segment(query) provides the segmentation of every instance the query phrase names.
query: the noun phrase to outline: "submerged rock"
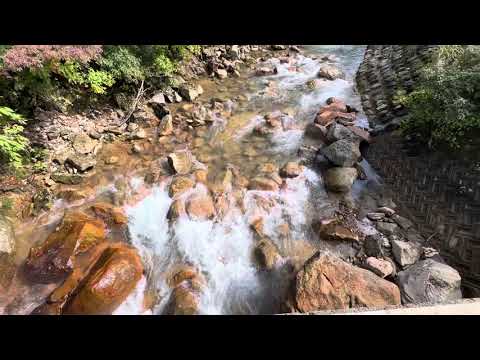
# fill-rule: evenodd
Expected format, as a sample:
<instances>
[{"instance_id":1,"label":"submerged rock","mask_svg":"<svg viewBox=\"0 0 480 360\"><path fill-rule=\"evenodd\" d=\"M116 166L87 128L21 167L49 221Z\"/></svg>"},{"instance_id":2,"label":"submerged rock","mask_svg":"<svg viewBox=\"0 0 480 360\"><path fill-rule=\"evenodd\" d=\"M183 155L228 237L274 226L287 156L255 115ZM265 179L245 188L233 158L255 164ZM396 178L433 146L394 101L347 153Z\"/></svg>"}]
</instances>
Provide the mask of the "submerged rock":
<instances>
[{"instance_id":1,"label":"submerged rock","mask_svg":"<svg viewBox=\"0 0 480 360\"><path fill-rule=\"evenodd\" d=\"M296 281L295 297L296 307L299 311L304 312L323 310L346 309L360 307L381 307L391 305L400 305L400 291L396 285L379 277L370 271L353 266L332 255L317 253L306 263L301 271L297 274Z\"/></svg>"},{"instance_id":2,"label":"submerged rock","mask_svg":"<svg viewBox=\"0 0 480 360\"><path fill-rule=\"evenodd\" d=\"M128 219L125 213L122 208L114 206L110 204L101 202L103 203L96 203L89 208L94 212L94 214L98 217L105 221L106 223L114 225L125 225L128 223Z\"/></svg>"},{"instance_id":3,"label":"submerged rock","mask_svg":"<svg viewBox=\"0 0 480 360\"><path fill-rule=\"evenodd\" d=\"M278 183L271 179L263 177L256 177L252 179L249 182L248 186L249 190L254 190L273 191L278 191L279 187Z\"/></svg>"},{"instance_id":4,"label":"submerged rock","mask_svg":"<svg viewBox=\"0 0 480 360\"><path fill-rule=\"evenodd\" d=\"M438 303L456 300L462 298L461 287L461 278L458 272L448 265L429 259L419 262L398 274L398 283L401 293L403 304L414 303Z\"/></svg>"},{"instance_id":5,"label":"submerged rock","mask_svg":"<svg viewBox=\"0 0 480 360\"><path fill-rule=\"evenodd\" d=\"M330 65L322 65L319 70L317 74L318 77L327 79L328 80L332 80L344 78L344 73L338 68L334 66Z\"/></svg>"}]
</instances>

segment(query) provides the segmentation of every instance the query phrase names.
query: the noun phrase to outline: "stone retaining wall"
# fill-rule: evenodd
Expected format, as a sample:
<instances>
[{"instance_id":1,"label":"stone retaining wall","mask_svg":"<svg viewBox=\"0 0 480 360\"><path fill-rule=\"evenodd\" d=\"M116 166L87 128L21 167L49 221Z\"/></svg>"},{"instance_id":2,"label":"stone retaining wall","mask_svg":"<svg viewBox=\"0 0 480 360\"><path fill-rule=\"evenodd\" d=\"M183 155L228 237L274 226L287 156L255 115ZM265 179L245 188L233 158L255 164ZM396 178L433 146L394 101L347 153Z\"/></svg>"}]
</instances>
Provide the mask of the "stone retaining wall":
<instances>
[{"instance_id":1,"label":"stone retaining wall","mask_svg":"<svg viewBox=\"0 0 480 360\"><path fill-rule=\"evenodd\" d=\"M368 150L366 157L373 167L383 178L397 204L415 220L422 235L438 248L446 261L461 273L463 281L464 296L471 297L480 296L480 154L474 154L474 158L456 157L450 154L423 151L414 155L405 147L400 135L394 131L375 137L375 142ZM418 71L422 63L426 61L435 47L429 46L404 46L369 46L357 74L357 81L362 100L362 104L372 126L376 128L385 128L385 124L394 124L389 128L394 129L406 111L392 102L395 91L402 88L408 91L413 89L418 78Z\"/></svg>"}]
</instances>

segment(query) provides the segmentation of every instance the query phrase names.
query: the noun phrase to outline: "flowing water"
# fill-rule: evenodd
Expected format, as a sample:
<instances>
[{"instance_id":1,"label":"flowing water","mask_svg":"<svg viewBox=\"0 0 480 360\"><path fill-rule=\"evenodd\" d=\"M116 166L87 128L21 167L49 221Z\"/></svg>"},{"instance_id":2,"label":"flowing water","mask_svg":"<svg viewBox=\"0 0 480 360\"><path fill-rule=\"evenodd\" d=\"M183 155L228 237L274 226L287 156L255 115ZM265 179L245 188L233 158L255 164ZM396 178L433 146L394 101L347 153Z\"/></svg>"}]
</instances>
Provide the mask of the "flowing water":
<instances>
[{"instance_id":1,"label":"flowing water","mask_svg":"<svg viewBox=\"0 0 480 360\"><path fill-rule=\"evenodd\" d=\"M133 294L116 310L115 314L163 314L171 292L167 282L172 269L182 264L193 265L205 278L207 284L201 294L199 310L201 314L257 314L277 312L288 285L285 263L290 259L305 258L326 244L321 244L311 231L311 221L332 214L339 200L325 191L318 169L305 167L301 176L286 180L286 184L278 191L245 191L241 194L242 202L233 196L227 198L228 210L222 217L211 220L196 221L184 216L173 222L166 219L172 200L167 193L172 177L164 177L153 186L144 183L143 169L147 171L150 163L141 159L133 159L123 168L136 169L129 172L114 171L103 173L102 180L95 183L95 198L104 198L115 202L115 196L121 193L125 200L123 204L129 219L129 240L139 250L147 272ZM229 169L234 169L243 176L251 178L257 174L259 165L269 162L281 167L290 160L298 160L298 149L303 145L313 145L312 141L304 137L304 131L326 99L335 96L361 110L360 101L354 86L354 76L363 56L364 46L307 46L304 55L296 55L296 64L281 64L278 59L268 60L279 69L277 75L262 77L244 76L239 79L227 79L219 85L210 80L204 80L204 99L215 96L239 97L228 119L217 118L210 127L196 128L192 152L199 160L208 164L208 180L212 183L221 181ZM256 241L250 224L253 218L264 217L264 232L277 246L283 258L273 271L259 271L252 254ZM334 54L338 60L334 63L346 73L345 80L319 81L314 90L306 89L305 82L315 79L324 54ZM265 114L277 110L288 113L286 130L267 136L256 135L253 131ZM362 164L369 179L356 182L351 195L360 200L364 189L380 181L364 159ZM29 230L28 243L46 236L60 219L52 214L40 220L42 231ZM209 190L200 182L183 197L205 194ZM143 298L145 291L153 295L153 305L147 311L143 309ZM365 117L360 111L357 117L357 125L369 127ZM353 250L348 247L337 251L343 251L342 256L348 257ZM56 203L57 209L64 208L65 203ZM155 154L155 148L149 154Z\"/></svg>"}]
</instances>

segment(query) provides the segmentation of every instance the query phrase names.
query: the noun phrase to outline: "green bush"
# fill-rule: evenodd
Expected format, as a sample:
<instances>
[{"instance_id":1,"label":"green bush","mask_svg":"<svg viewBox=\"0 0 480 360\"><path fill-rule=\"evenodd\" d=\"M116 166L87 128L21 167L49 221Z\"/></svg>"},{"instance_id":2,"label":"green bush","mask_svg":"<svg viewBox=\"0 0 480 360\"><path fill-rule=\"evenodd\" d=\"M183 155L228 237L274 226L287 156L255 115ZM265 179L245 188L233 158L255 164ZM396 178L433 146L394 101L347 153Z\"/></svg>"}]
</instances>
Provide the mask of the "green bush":
<instances>
[{"instance_id":1,"label":"green bush","mask_svg":"<svg viewBox=\"0 0 480 360\"><path fill-rule=\"evenodd\" d=\"M28 139L22 135L24 129L22 125L24 125L25 121L22 116L16 113L11 109L7 107L0 107L0 154L2 161L16 168L20 168L23 163L23 158L29 144Z\"/></svg>"},{"instance_id":2,"label":"green bush","mask_svg":"<svg viewBox=\"0 0 480 360\"><path fill-rule=\"evenodd\" d=\"M407 95L403 94L397 98L409 110L409 114L400 126L404 134L416 134L427 144L432 147L445 145L452 149L460 149L475 140L476 134L480 129L480 46L452 46L440 46L431 64L425 67L421 75L420 85L414 91Z\"/></svg>"}]
</instances>

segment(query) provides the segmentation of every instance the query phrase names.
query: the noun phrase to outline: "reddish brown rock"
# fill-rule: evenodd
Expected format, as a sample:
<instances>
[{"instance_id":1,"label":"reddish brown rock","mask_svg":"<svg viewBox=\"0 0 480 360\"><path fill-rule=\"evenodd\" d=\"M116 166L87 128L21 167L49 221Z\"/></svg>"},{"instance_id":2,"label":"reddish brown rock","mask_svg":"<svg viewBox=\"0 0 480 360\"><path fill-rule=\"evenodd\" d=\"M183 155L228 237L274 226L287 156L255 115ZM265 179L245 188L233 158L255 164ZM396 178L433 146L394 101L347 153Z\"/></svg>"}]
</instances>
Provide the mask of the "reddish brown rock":
<instances>
[{"instance_id":1,"label":"reddish brown rock","mask_svg":"<svg viewBox=\"0 0 480 360\"><path fill-rule=\"evenodd\" d=\"M170 185L169 192L169 196L173 198L175 198L189 190L194 187L195 183L193 180L187 177L182 176L178 176L173 179Z\"/></svg>"},{"instance_id":2,"label":"reddish brown rock","mask_svg":"<svg viewBox=\"0 0 480 360\"><path fill-rule=\"evenodd\" d=\"M215 214L215 209L213 201L210 195L204 195L202 196L194 196L188 199L186 205L186 210L190 218L197 220L204 220L213 218Z\"/></svg>"},{"instance_id":3,"label":"reddish brown rock","mask_svg":"<svg viewBox=\"0 0 480 360\"><path fill-rule=\"evenodd\" d=\"M143 273L143 266L140 258L136 250L124 244L112 244L104 251L84 281L80 288L66 306L64 312L66 314L111 314L128 296L134 289L141 278Z\"/></svg>"},{"instance_id":4,"label":"reddish brown rock","mask_svg":"<svg viewBox=\"0 0 480 360\"><path fill-rule=\"evenodd\" d=\"M356 135L363 141L368 142L366 143L371 143L371 141L372 141L368 131L367 131L356 126L348 126L349 131L350 130Z\"/></svg>"},{"instance_id":5,"label":"reddish brown rock","mask_svg":"<svg viewBox=\"0 0 480 360\"><path fill-rule=\"evenodd\" d=\"M370 271L353 266L332 255L318 253L308 260L296 278L295 298L296 308L301 312L306 312L322 310L346 309L360 307L382 307L390 305L400 305L400 291L394 283L382 279Z\"/></svg>"},{"instance_id":6,"label":"reddish brown rock","mask_svg":"<svg viewBox=\"0 0 480 360\"><path fill-rule=\"evenodd\" d=\"M128 223L128 219L123 209L118 207L116 207L111 204L106 203L102 202L103 203L96 203L89 208L94 212L94 214L98 217L105 221L106 223L114 225L125 225Z\"/></svg>"},{"instance_id":7,"label":"reddish brown rock","mask_svg":"<svg viewBox=\"0 0 480 360\"><path fill-rule=\"evenodd\" d=\"M24 267L27 278L34 282L41 283L49 283L59 281L65 279L75 266L77 256L87 251L94 246L105 240L105 225L103 221L92 218L80 212L74 212L66 215L58 229L49 236L46 241L39 245L31 248L28 257L25 262Z\"/></svg>"},{"instance_id":8,"label":"reddish brown rock","mask_svg":"<svg viewBox=\"0 0 480 360\"><path fill-rule=\"evenodd\" d=\"M190 266L182 266L174 272L168 282L173 289L165 313L172 315L193 315L198 314L199 301L199 297L206 283L205 279L198 271L198 270Z\"/></svg>"},{"instance_id":9,"label":"reddish brown rock","mask_svg":"<svg viewBox=\"0 0 480 360\"><path fill-rule=\"evenodd\" d=\"M77 189L74 188L70 189L65 189L58 193L58 197L62 198L68 202L72 202L81 200L85 200L94 196L96 191L92 188L88 187L85 188Z\"/></svg>"},{"instance_id":10,"label":"reddish brown rock","mask_svg":"<svg viewBox=\"0 0 480 360\"><path fill-rule=\"evenodd\" d=\"M275 191L279 191L279 185L274 180L262 177L256 177L252 179L251 179L249 183L248 188L251 190Z\"/></svg>"},{"instance_id":11,"label":"reddish brown rock","mask_svg":"<svg viewBox=\"0 0 480 360\"><path fill-rule=\"evenodd\" d=\"M320 239L331 241L345 241L354 242L359 241L358 235L354 234L351 230L340 224L338 220L333 219L331 220L324 220L315 225L315 229Z\"/></svg>"}]
</instances>

